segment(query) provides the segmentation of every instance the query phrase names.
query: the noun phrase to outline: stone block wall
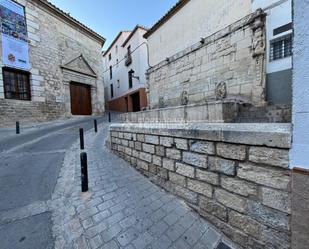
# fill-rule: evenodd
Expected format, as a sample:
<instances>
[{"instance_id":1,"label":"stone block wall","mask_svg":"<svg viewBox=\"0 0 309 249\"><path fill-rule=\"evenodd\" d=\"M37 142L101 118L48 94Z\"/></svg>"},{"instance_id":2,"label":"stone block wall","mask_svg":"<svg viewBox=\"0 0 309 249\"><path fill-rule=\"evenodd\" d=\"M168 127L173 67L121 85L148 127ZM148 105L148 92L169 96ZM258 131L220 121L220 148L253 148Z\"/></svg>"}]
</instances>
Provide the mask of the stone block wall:
<instances>
[{"instance_id":1,"label":"stone block wall","mask_svg":"<svg viewBox=\"0 0 309 249\"><path fill-rule=\"evenodd\" d=\"M148 83L149 95L148 97L150 109L161 108L186 104L201 103L216 99L225 99L242 101L256 105L263 105L265 101L265 60L264 56L265 50L265 16L261 11L257 11L204 39L190 47L170 57L149 69L147 73L149 78Z\"/></svg>"},{"instance_id":2,"label":"stone block wall","mask_svg":"<svg viewBox=\"0 0 309 249\"><path fill-rule=\"evenodd\" d=\"M290 188L291 181L288 156L290 145L290 124L192 124L188 125L166 124L115 124L110 127L109 145L112 151L123 158L157 184L174 194L182 198L202 216L217 227L242 248L277 248L286 249L290 248L290 227L291 205Z\"/></svg>"}]
</instances>

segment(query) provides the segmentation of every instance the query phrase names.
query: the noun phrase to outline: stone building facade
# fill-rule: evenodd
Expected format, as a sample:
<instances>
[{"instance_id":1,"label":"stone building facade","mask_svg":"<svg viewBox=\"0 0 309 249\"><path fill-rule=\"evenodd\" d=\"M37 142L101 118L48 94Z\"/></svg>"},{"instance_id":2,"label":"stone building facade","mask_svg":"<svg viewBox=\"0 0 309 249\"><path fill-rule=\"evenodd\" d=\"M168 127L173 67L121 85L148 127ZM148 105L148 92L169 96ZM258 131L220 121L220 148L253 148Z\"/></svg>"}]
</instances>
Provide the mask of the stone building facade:
<instances>
[{"instance_id":1,"label":"stone building facade","mask_svg":"<svg viewBox=\"0 0 309 249\"><path fill-rule=\"evenodd\" d=\"M31 68L29 71L30 85L30 100L9 99L5 93L3 74L0 74L0 126L7 126L18 120L22 122L33 122L50 120L62 117L72 117L73 106L77 104L78 100L73 103L71 86L73 82L77 88L82 87L87 93L89 90L89 97L86 101L89 106L86 114L101 114L104 110L104 91L102 71L103 69L101 51L105 39L53 5L45 0L18 0L17 2L23 6L25 10L28 36L29 42L29 53ZM80 107L75 108L74 114L85 114L82 103ZM6 67L1 59L0 64L2 69ZM2 59L2 51L0 55Z\"/></svg>"},{"instance_id":2,"label":"stone building facade","mask_svg":"<svg viewBox=\"0 0 309 249\"><path fill-rule=\"evenodd\" d=\"M231 100L237 102L251 103L258 106L264 104L265 96L265 61L264 57L265 49L265 16L262 12L257 11L203 39L192 46L166 59L148 70L149 105L150 109L161 108L173 106L179 106L187 104L200 103L218 100Z\"/></svg>"}]
</instances>

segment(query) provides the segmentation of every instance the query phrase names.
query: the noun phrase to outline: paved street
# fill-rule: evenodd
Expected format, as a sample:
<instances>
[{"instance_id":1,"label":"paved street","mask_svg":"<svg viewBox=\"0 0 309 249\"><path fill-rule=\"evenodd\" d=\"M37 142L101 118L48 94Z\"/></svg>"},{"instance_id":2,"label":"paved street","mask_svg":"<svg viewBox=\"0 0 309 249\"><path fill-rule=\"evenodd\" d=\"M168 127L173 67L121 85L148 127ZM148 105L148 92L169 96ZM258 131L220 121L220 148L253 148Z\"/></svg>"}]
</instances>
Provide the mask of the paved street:
<instances>
[{"instance_id":1,"label":"paved street","mask_svg":"<svg viewBox=\"0 0 309 249\"><path fill-rule=\"evenodd\" d=\"M228 248L224 244L232 245L226 240L204 220L186 206L182 201L160 189L139 173L124 161L111 153L104 146L108 125L105 121L99 128L100 132L96 135L92 129L88 131L85 138L88 157L89 177L89 193L80 194L80 184L79 143L77 139L79 125L88 128L92 127L92 122L80 124L63 124L61 128L50 131L51 135L38 139L45 133L41 130L28 137L32 137L32 142L27 142L22 146L12 147L13 142L9 142L9 151L5 151L3 143L0 144L2 148L0 174L1 178L0 187L0 234L1 248L11 249L72 248L99 248L108 249L121 248L140 249L147 248L152 249L211 248ZM15 141L24 141L21 136ZM226 244L220 243L222 239Z\"/></svg>"},{"instance_id":2,"label":"paved street","mask_svg":"<svg viewBox=\"0 0 309 249\"><path fill-rule=\"evenodd\" d=\"M22 135L13 135L15 130L3 129L6 134L1 134L0 151L0 158L1 162L0 171L0 234L1 248L53 248L53 243L51 213L47 207L42 209L38 203L45 203L50 200L61 168L66 151L78 137L78 130L80 126L86 130L92 128L92 119L77 119L72 121L58 122L51 124L46 124L45 128L42 126L30 129L22 129ZM37 205L40 210L34 209Z\"/></svg>"}]
</instances>

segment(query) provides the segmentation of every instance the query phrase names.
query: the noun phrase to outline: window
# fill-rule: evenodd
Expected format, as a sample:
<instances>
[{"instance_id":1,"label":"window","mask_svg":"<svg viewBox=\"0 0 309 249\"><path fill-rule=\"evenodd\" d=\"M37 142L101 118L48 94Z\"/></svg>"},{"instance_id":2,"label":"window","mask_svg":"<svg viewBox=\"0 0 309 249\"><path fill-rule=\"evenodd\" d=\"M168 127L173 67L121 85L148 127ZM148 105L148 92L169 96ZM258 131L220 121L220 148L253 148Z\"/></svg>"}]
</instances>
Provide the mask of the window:
<instances>
[{"instance_id":1,"label":"window","mask_svg":"<svg viewBox=\"0 0 309 249\"><path fill-rule=\"evenodd\" d=\"M270 42L270 61L272 61L288 57L292 55L292 34L289 34L289 35L278 38L271 41Z\"/></svg>"},{"instance_id":2,"label":"window","mask_svg":"<svg viewBox=\"0 0 309 249\"><path fill-rule=\"evenodd\" d=\"M113 84L111 84L110 87L111 94L111 98L115 97L114 96Z\"/></svg>"},{"instance_id":3,"label":"window","mask_svg":"<svg viewBox=\"0 0 309 249\"><path fill-rule=\"evenodd\" d=\"M113 77L112 66L109 67L110 75L110 79L114 78Z\"/></svg>"},{"instance_id":4,"label":"window","mask_svg":"<svg viewBox=\"0 0 309 249\"><path fill-rule=\"evenodd\" d=\"M134 71L132 70L131 69L128 73L129 84L129 88L130 90L133 86L133 75Z\"/></svg>"},{"instance_id":5,"label":"window","mask_svg":"<svg viewBox=\"0 0 309 249\"><path fill-rule=\"evenodd\" d=\"M112 58L112 55L110 53L109 56L109 62Z\"/></svg>"},{"instance_id":6,"label":"window","mask_svg":"<svg viewBox=\"0 0 309 249\"><path fill-rule=\"evenodd\" d=\"M119 61L117 58L116 63L116 64L118 68Z\"/></svg>"},{"instance_id":7,"label":"window","mask_svg":"<svg viewBox=\"0 0 309 249\"><path fill-rule=\"evenodd\" d=\"M117 88L120 88L120 80L118 78L117 83Z\"/></svg>"},{"instance_id":8,"label":"window","mask_svg":"<svg viewBox=\"0 0 309 249\"><path fill-rule=\"evenodd\" d=\"M117 44L115 48L116 54L118 53L118 46Z\"/></svg>"},{"instance_id":9,"label":"window","mask_svg":"<svg viewBox=\"0 0 309 249\"><path fill-rule=\"evenodd\" d=\"M126 66L129 66L132 62L131 50L131 46L128 46L127 49L127 53L125 63Z\"/></svg>"},{"instance_id":10,"label":"window","mask_svg":"<svg viewBox=\"0 0 309 249\"><path fill-rule=\"evenodd\" d=\"M131 54L131 46L128 46L127 49L127 53L129 57Z\"/></svg>"},{"instance_id":11,"label":"window","mask_svg":"<svg viewBox=\"0 0 309 249\"><path fill-rule=\"evenodd\" d=\"M31 100L30 89L30 76L29 72L22 71L14 69L8 68L3 68L3 78L4 88L5 98L9 99L26 100Z\"/></svg>"}]
</instances>

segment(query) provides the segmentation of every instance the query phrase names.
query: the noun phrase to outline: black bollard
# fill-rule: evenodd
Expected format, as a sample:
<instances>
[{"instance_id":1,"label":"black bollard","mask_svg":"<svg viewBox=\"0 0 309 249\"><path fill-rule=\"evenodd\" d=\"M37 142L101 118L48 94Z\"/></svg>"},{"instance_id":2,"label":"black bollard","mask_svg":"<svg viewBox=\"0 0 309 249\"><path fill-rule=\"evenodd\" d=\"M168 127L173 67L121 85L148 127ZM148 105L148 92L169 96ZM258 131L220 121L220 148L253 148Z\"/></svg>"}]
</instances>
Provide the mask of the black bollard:
<instances>
[{"instance_id":1,"label":"black bollard","mask_svg":"<svg viewBox=\"0 0 309 249\"><path fill-rule=\"evenodd\" d=\"M109 124L111 121L111 113L109 111Z\"/></svg>"},{"instance_id":2,"label":"black bollard","mask_svg":"<svg viewBox=\"0 0 309 249\"><path fill-rule=\"evenodd\" d=\"M16 134L20 134L20 125L18 121L16 123Z\"/></svg>"},{"instance_id":3,"label":"black bollard","mask_svg":"<svg viewBox=\"0 0 309 249\"><path fill-rule=\"evenodd\" d=\"M94 123L94 128L96 134L98 130L97 127L97 120L95 118Z\"/></svg>"},{"instance_id":4,"label":"black bollard","mask_svg":"<svg viewBox=\"0 0 309 249\"><path fill-rule=\"evenodd\" d=\"M83 151L80 155L81 165L81 186L82 192L87 192L88 190L88 171L87 158L87 154L84 152Z\"/></svg>"},{"instance_id":5,"label":"black bollard","mask_svg":"<svg viewBox=\"0 0 309 249\"><path fill-rule=\"evenodd\" d=\"M84 132L82 128L81 127L79 131L80 135L80 149L83 150L84 150Z\"/></svg>"}]
</instances>

